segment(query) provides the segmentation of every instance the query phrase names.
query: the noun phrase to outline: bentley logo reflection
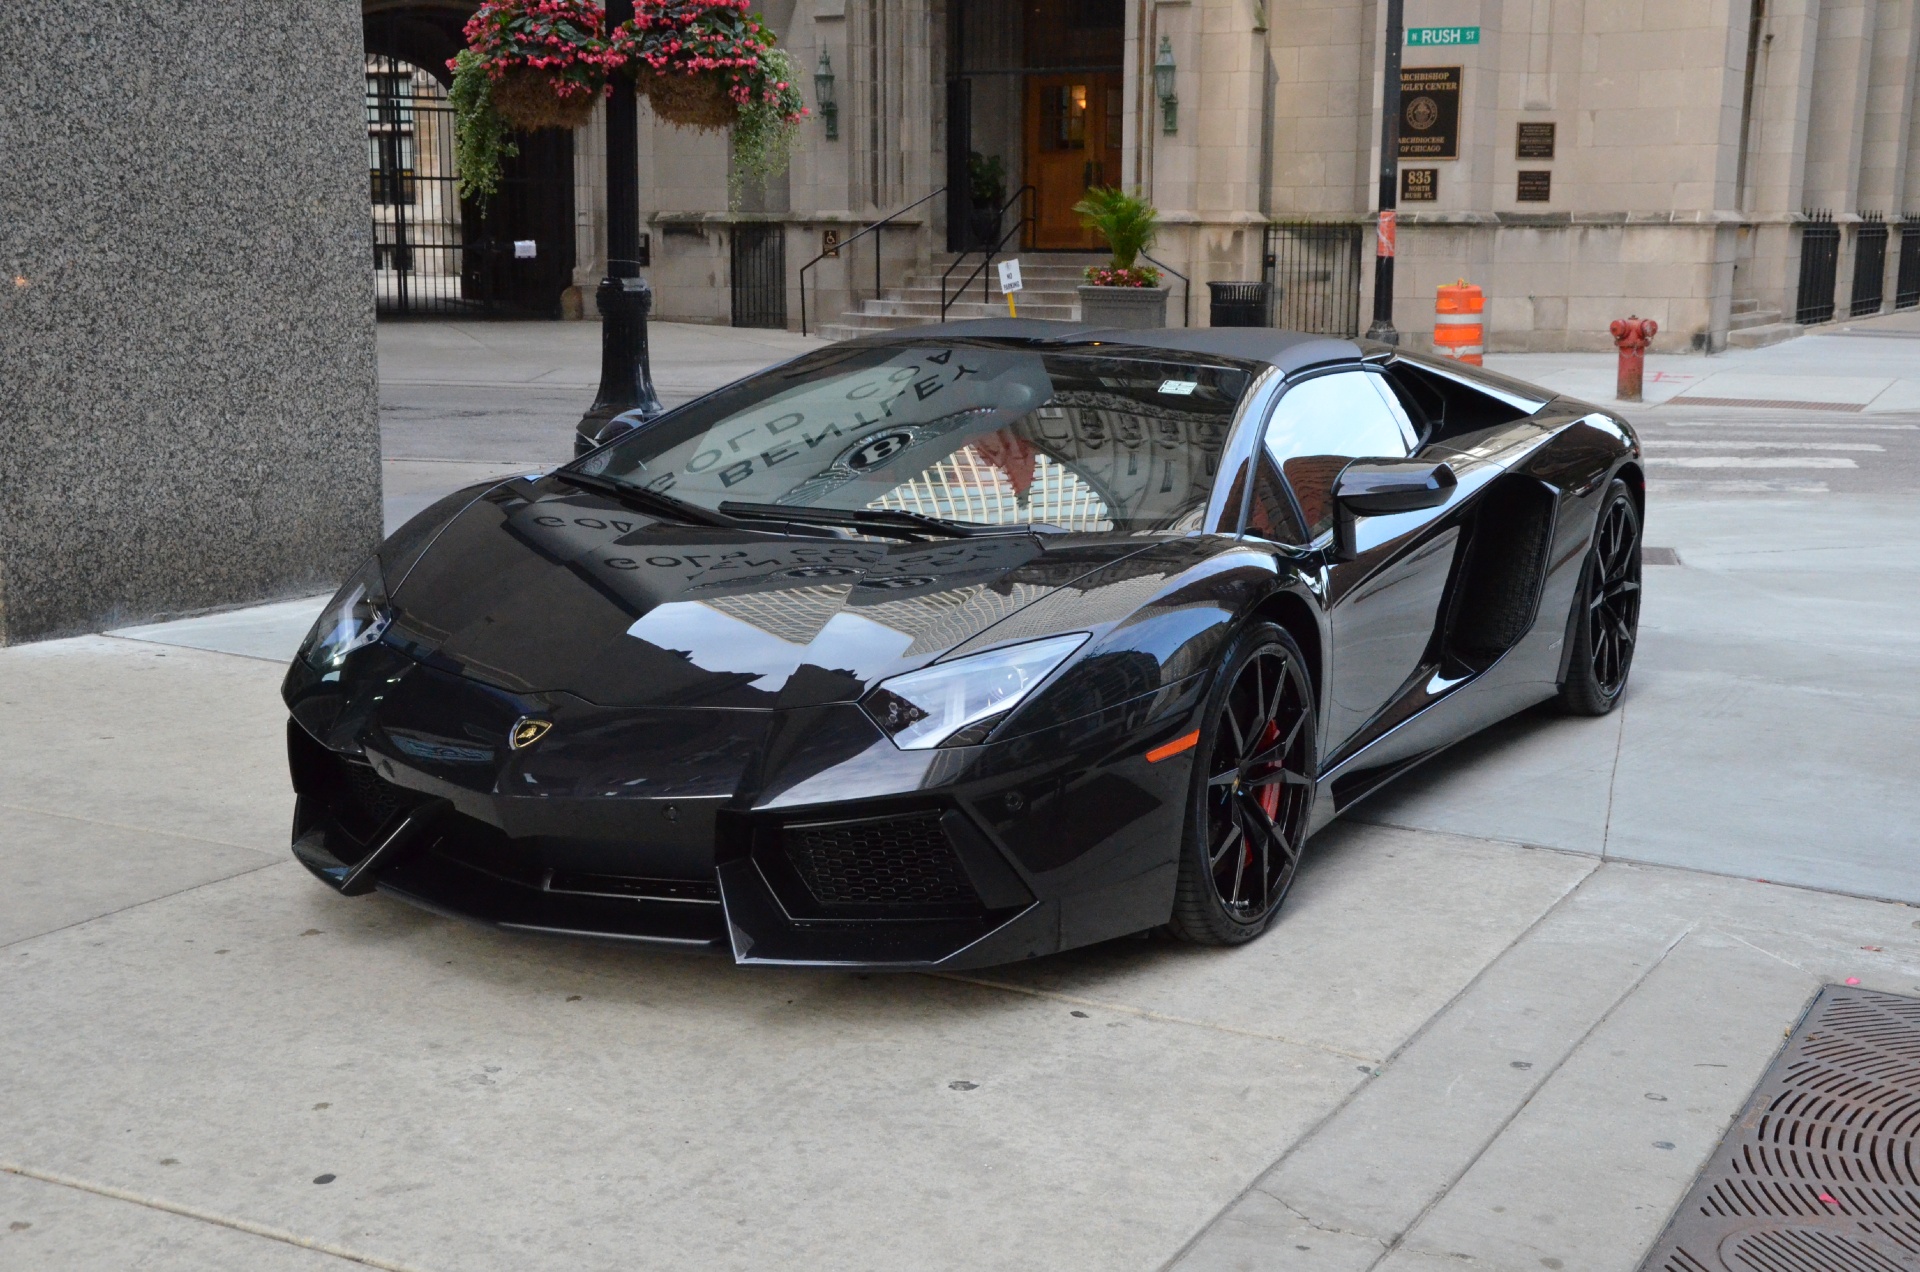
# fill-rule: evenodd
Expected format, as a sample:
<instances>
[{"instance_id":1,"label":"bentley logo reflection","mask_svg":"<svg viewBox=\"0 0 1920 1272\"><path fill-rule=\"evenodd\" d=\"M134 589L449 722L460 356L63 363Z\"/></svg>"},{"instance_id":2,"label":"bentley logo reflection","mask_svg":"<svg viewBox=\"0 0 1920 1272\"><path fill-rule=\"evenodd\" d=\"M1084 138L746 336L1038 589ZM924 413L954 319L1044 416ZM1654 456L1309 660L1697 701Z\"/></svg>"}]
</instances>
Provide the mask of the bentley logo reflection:
<instances>
[{"instance_id":1,"label":"bentley logo reflection","mask_svg":"<svg viewBox=\"0 0 1920 1272\"><path fill-rule=\"evenodd\" d=\"M511 748L516 751L523 750L535 744L547 734L553 726L551 721L522 717L512 726L509 739Z\"/></svg>"}]
</instances>

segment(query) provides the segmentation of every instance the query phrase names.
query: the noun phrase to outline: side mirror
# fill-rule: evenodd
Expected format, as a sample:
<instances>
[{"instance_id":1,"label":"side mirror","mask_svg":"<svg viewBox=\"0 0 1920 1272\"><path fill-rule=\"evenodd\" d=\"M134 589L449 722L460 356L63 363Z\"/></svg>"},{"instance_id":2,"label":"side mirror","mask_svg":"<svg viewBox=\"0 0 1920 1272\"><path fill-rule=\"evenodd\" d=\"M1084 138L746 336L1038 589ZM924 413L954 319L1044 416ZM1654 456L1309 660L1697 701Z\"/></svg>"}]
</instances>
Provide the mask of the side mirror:
<instances>
[{"instance_id":1,"label":"side mirror","mask_svg":"<svg viewBox=\"0 0 1920 1272\"><path fill-rule=\"evenodd\" d=\"M1442 506L1450 500L1459 482L1448 464L1417 460L1359 460L1352 461L1335 479L1333 495L1337 512L1335 550L1339 559L1350 560L1359 554L1357 519L1364 516L1379 516L1425 510Z\"/></svg>"},{"instance_id":2,"label":"side mirror","mask_svg":"<svg viewBox=\"0 0 1920 1272\"><path fill-rule=\"evenodd\" d=\"M1429 509L1445 504L1459 483L1448 464L1416 460L1356 460L1343 469L1336 479L1333 494L1340 507L1357 515L1373 516Z\"/></svg>"}]
</instances>

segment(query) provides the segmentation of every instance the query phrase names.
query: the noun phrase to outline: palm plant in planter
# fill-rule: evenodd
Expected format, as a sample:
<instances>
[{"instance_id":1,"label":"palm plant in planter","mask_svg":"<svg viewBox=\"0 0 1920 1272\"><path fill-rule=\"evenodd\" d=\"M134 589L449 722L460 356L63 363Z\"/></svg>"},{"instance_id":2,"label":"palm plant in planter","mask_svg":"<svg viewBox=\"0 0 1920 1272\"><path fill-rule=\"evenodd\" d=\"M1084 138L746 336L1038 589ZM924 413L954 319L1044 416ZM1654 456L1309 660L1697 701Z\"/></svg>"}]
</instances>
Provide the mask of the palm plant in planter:
<instances>
[{"instance_id":1,"label":"palm plant in planter","mask_svg":"<svg viewBox=\"0 0 1920 1272\"><path fill-rule=\"evenodd\" d=\"M1097 231L1106 241L1112 255L1109 265L1088 267L1078 293L1084 322L1090 325L1125 328L1164 328L1168 290L1160 286L1160 271L1135 264L1141 254L1155 242L1159 224L1159 214L1145 198L1111 187L1092 187L1074 209L1085 227Z\"/></svg>"}]
</instances>

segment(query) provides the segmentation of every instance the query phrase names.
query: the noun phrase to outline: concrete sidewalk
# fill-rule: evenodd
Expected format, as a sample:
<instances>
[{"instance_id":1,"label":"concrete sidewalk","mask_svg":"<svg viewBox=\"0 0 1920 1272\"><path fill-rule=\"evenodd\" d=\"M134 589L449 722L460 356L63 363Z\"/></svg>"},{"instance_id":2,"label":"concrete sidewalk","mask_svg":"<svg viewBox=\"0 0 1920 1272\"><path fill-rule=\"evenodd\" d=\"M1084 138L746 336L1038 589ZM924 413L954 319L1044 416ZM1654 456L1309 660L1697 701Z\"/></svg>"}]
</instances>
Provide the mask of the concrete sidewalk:
<instances>
[{"instance_id":1,"label":"concrete sidewalk","mask_svg":"<svg viewBox=\"0 0 1920 1272\"><path fill-rule=\"evenodd\" d=\"M1655 506L1652 533L1688 564L1649 571L1645 644L1623 712L1596 722L1529 714L1459 748L1316 840L1290 909L1267 938L1231 952L1138 939L961 978L742 972L721 959L504 937L375 898L338 899L289 861L278 683L296 606L0 652L0 804L10 829L0 863L0 1064L8 1075L0 1144L5 1219L0 1266L306 1269L338 1263L287 1243L317 1242L383 1267L480 1268L1353 1269L1631 1270L1817 985L1849 978L1892 992L1920 992L1912 766L1920 707L1920 515L1836 497L1814 535L1774 500Z\"/></svg>"},{"instance_id":2,"label":"concrete sidewalk","mask_svg":"<svg viewBox=\"0 0 1920 1272\"><path fill-rule=\"evenodd\" d=\"M1814 328L1805 336L1763 349L1727 351L1710 357L1660 352L1661 338L1647 358L1644 396L1648 405L1788 409L1875 414L1920 411L1920 310ZM1612 354L1555 354L1488 355L1487 367L1602 405L1614 402L1618 359Z\"/></svg>"}]
</instances>

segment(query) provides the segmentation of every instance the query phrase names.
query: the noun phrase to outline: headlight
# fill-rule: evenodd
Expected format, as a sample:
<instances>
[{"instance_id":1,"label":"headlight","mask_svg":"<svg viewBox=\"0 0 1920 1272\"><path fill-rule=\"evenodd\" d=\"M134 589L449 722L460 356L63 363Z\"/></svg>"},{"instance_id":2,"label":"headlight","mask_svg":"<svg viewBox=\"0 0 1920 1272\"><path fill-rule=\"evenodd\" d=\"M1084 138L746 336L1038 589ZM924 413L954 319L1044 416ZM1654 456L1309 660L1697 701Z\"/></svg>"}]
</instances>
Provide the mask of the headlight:
<instances>
[{"instance_id":1,"label":"headlight","mask_svg":"<svg viewBox=\"0 0 1920 1272\"><path fill-rule=\"evenodd\" d=\"M387 627L391 618L378 558L369 559L342 587L323 612L301 647L301 658L322 675L337 672L350 654L378 640Z\"/></svg>"},{"instance_id":2,"label":"headlight","mask_svg":"<svg viewBox=\"0 0 1920 1272\"><path fill-rule=\"evenodd\" d=\"M1075 633L998 649L936 665L884 681L862 703L869 715L902 749L927 749L945 744L968 745L982 741L1000 717L1012 709L1089 638L1089 633Z\"/></svg>"}]
</instances>

